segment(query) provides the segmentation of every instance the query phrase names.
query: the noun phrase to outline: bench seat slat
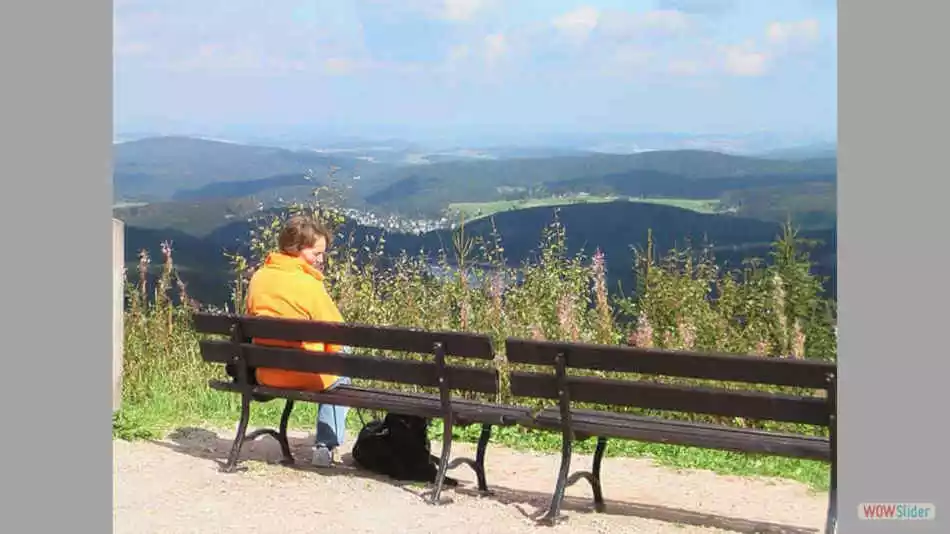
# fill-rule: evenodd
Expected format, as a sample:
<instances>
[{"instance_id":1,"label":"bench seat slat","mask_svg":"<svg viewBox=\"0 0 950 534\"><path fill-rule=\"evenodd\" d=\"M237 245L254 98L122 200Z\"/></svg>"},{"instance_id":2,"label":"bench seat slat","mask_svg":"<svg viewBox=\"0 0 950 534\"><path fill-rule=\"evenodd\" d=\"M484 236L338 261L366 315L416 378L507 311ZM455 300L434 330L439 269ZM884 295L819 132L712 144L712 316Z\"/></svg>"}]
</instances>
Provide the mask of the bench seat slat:
<instances>
[{"instance_id":1,"label":"bench seat slat","mask_svg":"<svg viewBox=\"0 0 950 534\"><path fill-rule=\"evenodd\" d=\"M581 435L628 439L649 442L692 446L749 453L761 453L779 456L826 461L830 460L830 444L827 438L730 427L714 424L679 421L627 414L621 414L590 410L571 410L572 429ZM538 427L553 430L560 429L561 417L557 408L548 408L540 413L533 423Z\"/></svg>"},{"instance_id":2,"label":"bench seat slat","mask_svg":"<svg viewBox=\"0 0 950 534\"><path fill-rule=\"evenodd\" d=\"M621 380L582 376L569 376L566 381L571 401L635 407L639 408L778 421L807 424L824 425L828 424L828 408L825 399L743 390L730 390L719 388L662 384L643 381ZM511 372L509 385L514 396L558 399L558 384L555 376L541 373Z\"/></svg>"},{"instance_id":3,"label":"bench seat slat","mask_svg":"<svg viewBox=\"0 0 950 534\"><path fill-rule=\"evenodd\" d=\"M314 392L257 386L250 391L255 395L261 395L267 397L290 399L308 402L343 405L355 408L382 410L431 418L442 418L441 404L437 395L352 386L341 386L330 391ZM473 424L477 423L504 426L528 422L531 418L530 410L526 408L474 401L453 399L451 403L457 419L456 424ZM208 385L215 390L233 392L241 392L240 386L232 382L220 380L211 380Z\"/></svg>"}]
</instances>

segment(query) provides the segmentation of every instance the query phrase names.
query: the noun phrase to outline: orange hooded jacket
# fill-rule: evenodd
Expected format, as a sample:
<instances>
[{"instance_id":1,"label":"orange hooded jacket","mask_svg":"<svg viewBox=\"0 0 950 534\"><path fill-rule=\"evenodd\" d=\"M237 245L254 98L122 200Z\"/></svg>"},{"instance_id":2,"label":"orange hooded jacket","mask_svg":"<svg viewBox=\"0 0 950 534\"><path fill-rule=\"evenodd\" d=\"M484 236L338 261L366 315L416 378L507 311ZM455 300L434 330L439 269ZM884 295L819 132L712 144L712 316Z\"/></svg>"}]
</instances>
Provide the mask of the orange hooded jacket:
<instances>
[{"instance_id":1,"label":"orange hooded jacket","mask_svg":"<svg viewBox=\"0 0 950 534\"><path fill-rule=\"evenodd\" d=\"M325 288L323 274L298 257L275 252L269 255L259 270L254 273L249 283L246 302L248 315L288 318L330 322L342 322L341 314ZM256 374L259 384L271 387L313 391L321 391L333 384L339 377L332 375L264 368L258 368ZM315 341L295 342L255 338L252 342L264 345L299 348L317 352L338 352L340 347Z\"/></svg>"}]
</instances>

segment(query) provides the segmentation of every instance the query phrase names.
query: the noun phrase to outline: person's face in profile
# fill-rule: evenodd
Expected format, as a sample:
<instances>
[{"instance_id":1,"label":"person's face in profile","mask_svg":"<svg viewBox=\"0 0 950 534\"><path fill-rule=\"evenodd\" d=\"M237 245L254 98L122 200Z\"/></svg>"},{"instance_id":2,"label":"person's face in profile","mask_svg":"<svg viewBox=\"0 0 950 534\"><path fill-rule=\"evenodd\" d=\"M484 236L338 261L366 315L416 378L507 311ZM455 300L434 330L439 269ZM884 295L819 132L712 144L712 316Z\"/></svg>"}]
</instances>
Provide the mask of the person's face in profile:
<instances>
[{"instance_id":1,"label":"person's face in profile","mask_svg":"<svg viewBox=\"0 0 950 534\"><path fill-rule=\"evenodd\" d=\"M305 248L301 250L300 255L305 262L322 272L324 268L327 245L326 239L322 237L318 237L315 243L312 247Z\"/></svg>"}]
</instances>

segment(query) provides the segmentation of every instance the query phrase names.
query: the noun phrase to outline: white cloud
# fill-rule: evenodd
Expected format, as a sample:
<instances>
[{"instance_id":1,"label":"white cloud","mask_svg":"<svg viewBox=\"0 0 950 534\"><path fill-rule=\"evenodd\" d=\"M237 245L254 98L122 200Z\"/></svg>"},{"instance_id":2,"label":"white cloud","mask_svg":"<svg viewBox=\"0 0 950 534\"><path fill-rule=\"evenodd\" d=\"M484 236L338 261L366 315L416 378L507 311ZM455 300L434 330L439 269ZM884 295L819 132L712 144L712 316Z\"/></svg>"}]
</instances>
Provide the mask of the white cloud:
<instances>
[{"instance_id":1,"label":"white cloud","mask_svg":"<svg viewBox=\"0 0 950 534\"><path fill-rule=\"evenodd\" d=\"M504 56L508 50L508 42L504 34L497 33L495 34L487 35L484 39L485 54L486 62L490 65L494 64Z\"/></svg>"},{"instance_id":2,"label":"white cloud","mask_svg":"<svg viewBox=\"0 0 950 534\"><path fill-rule=\"evenodd\" d=\"M140 42L116 42L114 45L114 56L121 57L140 56L148 53L151 51L151 47L148 43Z\"/></svg>"},{"instance_id":3,"label":"white cloud","mask_svg":"<svg viewBox=\"0 0 950 534\"><path fill-rule=\"evenodd\" d=\"M656 29L673 33L685 31L690 28L690 21L688 16L683 12L676 10L657 10L644 13L641 18L643 26L647 28Z\"/></svg>"},{"instance_id":4,"label":"white cloud","mask_svg":"<svg viewBox=\"0 0 950 534\"><path fill-rule=\"evenodd\" d=\"M471 46L464 44L451 47L448 53L448 61L451 63L459 62L467 58L471 55Z\"/></svg>"},{"instance_id":5,"label":"white cloud","mask_svg":"<svg viewBox=\"0 0 950 534\"><path fill-rule=\"evenodd\" d=\"M499 0L361 0L361 8L372 11L375 15L392 19L413 18L421 16L429 19L454 22L466 22L472 20L482 13L495 6Z\"/></svg>"},{"instance_id":6,"label":"white cloud","mask_svg":"<svg viewBox=\"0 0 950 534\"><path fill-rule=\"evenodd\" d=\"M788 53L814 44L820 37L820 26L818 20L806 19L797 21L775 21L766 26L763 40L752 39L733 45L707 43L698 47L694 53L666 62L666 72L672 75L691 76L705 73L709 70L739 77L756 77L765 75L777 65Z\"/></svg>"},{"instance_id":7,"label":"white cloud","mask_svg":"<svg viewBox=\"0 0 950 534\"><path fill-rule=\"evenodd\" d=\"M218 42L211 42L202 44L193 49L181 59L171 61L168 65L168 70L180 72L204 72L208 73L265 76L305 70L308 66L305 61L267 55L260 47L252 46L234 45Z\"/></svg>"},{"instance_id":8,"label":"white cloud","mask_svg":"<svg viewBox=\"0 0 950 534\"><path fill-rule=\"evenodd\" d=\"M159 42L163 34L163 29L167 26L168 20L158 12L150 10L129 13L116 14L113 19L113 45L114 57L127 57L159 54L169 47L165 44Z\"/></svg>"},{"instance_id":9,"label":"white cloud","mask_svg":"<svg viewBox=\"0 0 950 534\"><path fill-rule=\"evenodd\" d=\"M629 43L623 43L607 51L596 54L587 55L578 66L579 72L585 72L608 77L629 79L643 74L650 70L650 64L655 56L654 51L639 44Z\"/></svg>"},{"instance_id":10,"label":"white cloud","mask_svg":"<svg viewBox=\"0 0 950 534\"><path fill-rule=\"evenodd\" d=\"M657 4L660 9L674 9L685 12L709 15L717 15L725 13L732 10L736 7L736 0L658 0ZM835 1L833 0L824 0L827 1Z\"/></svg>"},{"instance_id":11,"label":"white cloud","mask_svg":"<svg viewBox=\"0 0 950 534\"><path fill-rule=\"evenodd\" d=\"M472 45L467 44L458 44L449 49L441 65L434 69L453 78L458 75L468 72L470 67L470 59L473 55Z\"/></svg>"},{"instance_id":12,"label":"white cloud","mask_svg":"<svg viewBox=\"0 0 950 534\"><path fill-rule=\"evenodd\" d=\"M357 70L359 66L356 61L342 57L335 57L333 58L329 58L323 61L323 71L329 75L342 76L351 74Z\"/></svg>"},{"instance_id":13,"label":"white cloud","mask_svg":"<svg viewBox=\"0 0 950 534\"><path fill-rule=\"evenodd\" d=\"M665 71L670 75L689 76L717 72L732 76L743 77L754 77L763 76L778 66L780 62L788 57L790 53L803 51L818 41L821 35L819 21L812 19L794 21L776 21L767 25L761 37L734 44L729 44L710 42L697 42L691 47L694 53L689 53L676 59L668 58L665 64Z\"/></svg>"},{"instance_id":14,"label":"white cloud","mask_svg":"<svg viewBox=\"0 0 950 534\"><path fill-rule=\"evenodd\" d=\"M626 40L641 37L660 35L675 35L690 31L693 27L692 21L689 15L677 10L663 10L635 11L617 10L601 11L592 6L583 6L558 16L551 21L551 25L559 32L576 42L586 41L595 32L600 36L616 40Z\"/></svg>"},{"instance_id":15,"label":"white cloud","mask_svg":"<svg viewBox=\"0 0 950 534\"><path fill-rule=\"evenodd\" d=\"M435 65L428 65L430 73L437 73L448 76L448 80L457 81L464 79L484 81L484 76L490 74L497 75L502 73L500 68L511 65L512 57L512 51L516 48L510 36L501 32L482 35L476 39L454 44L446 49L441 62Z\"/></svg>"},{"instance_id":16,"label":"white cloud","mask_svg":"<svg viewBox=\"0 0 950 534\"><path fill-rule=\"evenodd\" d=\"M820 26L818 21L814 19L805 19L805 20L789 22L774 22L768 25L766 32L766 37L771 44L779 46L801 44L809 44L817 40L820 36Z\"/></svg>"},{"instance_id":17,"label":"white cloud","mask_svg":"<svg viewBox=\"0 0 950 534\"><path fill-rule=\"evenodd\" d=\"M578 41L584 41L597 26L600 18L600 13L596 8L589 6L583 6L579 8L555 18L552 22L554 28L566 35L570 39Z\"/></svg>"},{"instance_id":18,"label":"white cloud","mask_svg":"<svg viewBox=\"0 0 950 534\"><path fill-rule=\"evenodd\" d=\"M612 55L613 62L617 67L626 68L637 68L645 66L655 55L650 49L637 45L627 44L618 47Z\"/></svg>"},{"instance_id":19,"label":"white cloud","mask_svg":"<svg viewBox=\"0 0 950 534\"><path fill-rule=\"evenodd\" d=\"M687 59L675 59L668 62L666 70L667 73L676 76L695 76L701 74L703 70L703 66L700 61Z\"/></svg>"},{"instance_id":20,"label":"white cloud","mask_svg":"<svg viewBox=\"0 0 950 534\"><path fill-rule=\"evenodd\" d=\"M322 73L333 76L344 76L364 74L368 72L385 73L401 76L410 76L431 73L431 66L419 62L403 61L380 61L367 58L359 58L344 56L336 56L323 59L320 65Z\"/></svg>"},{"instance_id":21,"label":"white cloud","mask_svg":"<svg viewBox=\"0 0 950 534\"><path fill-rule=\"evenodd\" d=\"M749 45L742 45L738 46L727 46L722 48L723 56L723 66L726 72L735 76L750 77L761 76L767 71L769 58L767 54L755 50Z\"/></svg>"},{"instance_id":22,"label":"white cloud","mask_svg":"<svg viewBox=\"0 0 950 534\"><path fill-rule=\"evenodd\" d=\"M602 16L600 26L597 30L606 36L618 39L628 39L659 34L660 35L676 35L685 33L693 29L693 25L690 16L683 12L675 10L655 10L642 12L619 12L606 13Z\"/></svg>"},{"instance_id":23,"label":"white cloud","mask_svg":"<svg viewBox=\"0 0 950 534\"><path fill-rule=\"evenodd\" d=\"M444 0L442 7L442 18L452 21L465 21L470 20L479 12L483 10L487 7L488 1L484 0Z\"/></svg>"},{"instance_id":24,"label":"white cloud","mask_svg":"<svg viewBox=\"0 0 950 534\"><path fill-rule=\"evenodd\" d=\"M580 55L574 58L582 63L578 67L584 70L590 67L596 71L611 76L623 76L640 75L655 70L651 64L655 60L663 61L668 38L682 35L693 30L691 18L684 13L674 10L631 11L611 10L601 12L587 6L567 13L555 20L555 27L576 43L586 43Z\"/></svg>"}]
</instances>

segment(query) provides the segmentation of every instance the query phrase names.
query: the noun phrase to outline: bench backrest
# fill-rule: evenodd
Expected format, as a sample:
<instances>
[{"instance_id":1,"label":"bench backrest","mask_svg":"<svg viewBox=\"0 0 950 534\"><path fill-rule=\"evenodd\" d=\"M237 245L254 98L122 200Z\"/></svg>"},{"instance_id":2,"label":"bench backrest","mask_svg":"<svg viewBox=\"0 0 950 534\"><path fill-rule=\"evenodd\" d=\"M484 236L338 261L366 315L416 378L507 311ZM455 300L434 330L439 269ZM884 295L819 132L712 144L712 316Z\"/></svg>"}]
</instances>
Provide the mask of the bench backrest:
<instances>
[{"instance_id":1,"label":"bench backrest","mask_svg":"<svg viewBox=\"0 0 950 534\"><path fill-rule=\"evenodd\" d=\"M505 343L508 362L555 368L555 373L545 373L514 371L510 377L511 394L517 397L559 399L559 384L564 384L570 401L668 411L830 426L836 403L836 365L832 363L791 359L635 348L625 347L510 339ZM826 391L824 399L813 394L791 395L737 387L731 383L771 385ZM648 379L660 376L729 382L728 387L664 384ZM567 369L578 369L647 375L647 379L614 379L591 376L570 376Z\"/></svg>"},{"instance_id":2,"label":"bench backrest","mask_svg":"<svg viewBox=\"0 0 950 534\"><path fill-rule=\"evenodd\" d=\"M200 347L202 358L209 362L244 365L252 368L263 367L306 372L323 373L423 387L440 387L443 376L449 389L492 394L499 390L497 370L490 366L483 367L452 365L446 363L445 356L491 361L494 356L490 338L483 335L449 332L431 332L391 327L382 327L345 323L329 323L279 318L197 313L193 315L194 328L200 333L230 336L228 340L201 340ZM354 348L353 354L333 353L315 353L301 349L277 347L251 343L252 338L286 341L316 341ZM427 360L359 355L360 349L374 349L433 356Z\"/></svg>"}]
</instances>

